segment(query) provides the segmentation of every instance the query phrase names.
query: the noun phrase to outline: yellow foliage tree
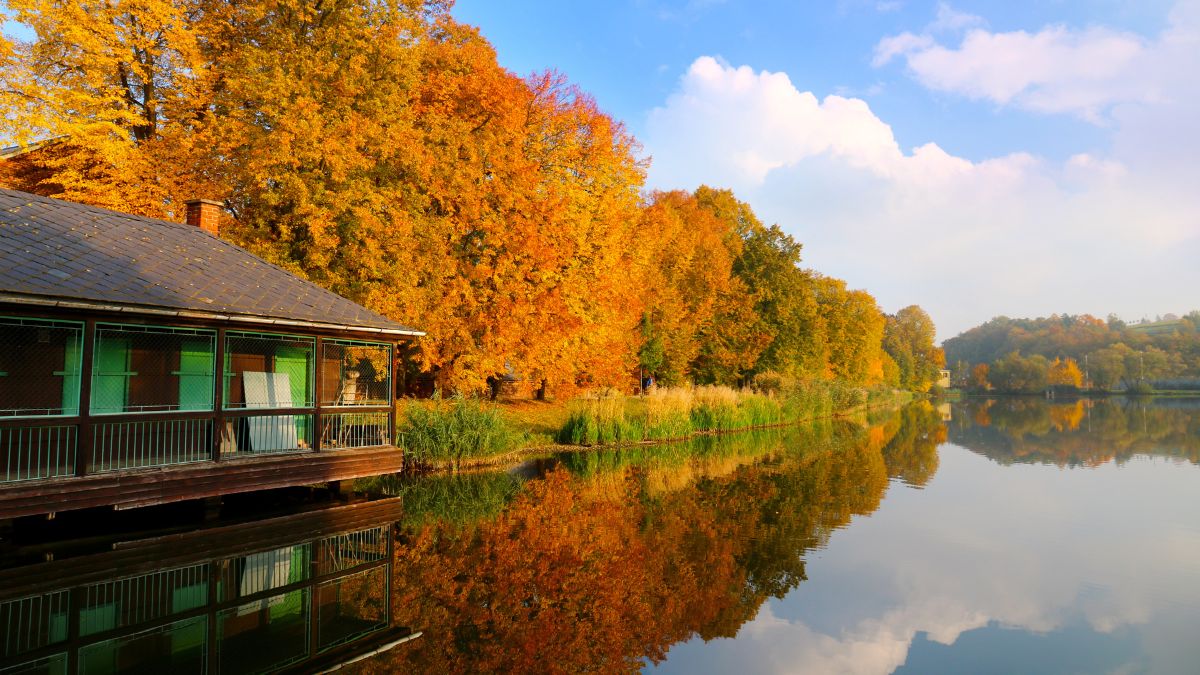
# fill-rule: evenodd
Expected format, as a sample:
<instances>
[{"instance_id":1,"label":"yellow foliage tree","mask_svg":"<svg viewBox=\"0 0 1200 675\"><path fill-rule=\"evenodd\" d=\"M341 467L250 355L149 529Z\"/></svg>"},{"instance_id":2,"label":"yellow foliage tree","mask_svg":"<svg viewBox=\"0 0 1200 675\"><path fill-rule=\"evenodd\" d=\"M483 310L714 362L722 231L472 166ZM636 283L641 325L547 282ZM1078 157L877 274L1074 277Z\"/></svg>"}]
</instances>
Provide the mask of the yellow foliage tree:
<instances>
[{"instance_id":1,"label":"yellow foliage tree","mask_svg":"<svg viewBox=\"0 0 1200 675\"><path fill-rule=\"evenodd\" d=\"M1048 382L1050 386L1055 386L1081 388L1083 381L1083 375L1075 360L1070 358L1064 359L1056 358L1050 365L1048 375Z\"/></svg>"},{"instance_id":2,"label":"yellow foliage tree","mask_svg":"<svg viewBox=\"0 0 1200 675\"><path fill-rule=\"evenodd\" d=\"M158 217L181 217L183 201L194 196L214 196L214 184L199 166L205 144L197 129L206 125L212 113L212 92L217 85L201 36L209 19L200 4L153 0L132 3L13 0L6 3L12 19L29 27L37 37L31 41L9 41L0 51L0 134L21 144L66 145L26 159L41 179L30 187L43 194Z\"/></svg>"}]
</instances>

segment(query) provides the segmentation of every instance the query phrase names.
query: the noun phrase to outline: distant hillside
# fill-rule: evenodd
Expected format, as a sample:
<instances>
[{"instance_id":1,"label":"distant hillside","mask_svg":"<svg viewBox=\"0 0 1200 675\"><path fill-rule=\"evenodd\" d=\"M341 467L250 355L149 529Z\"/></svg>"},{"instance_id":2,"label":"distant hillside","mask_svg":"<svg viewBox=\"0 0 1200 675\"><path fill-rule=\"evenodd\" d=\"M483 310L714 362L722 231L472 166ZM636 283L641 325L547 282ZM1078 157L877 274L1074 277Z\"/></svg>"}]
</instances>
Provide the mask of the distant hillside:
<instances>
[{"instance_id":1,"label":"distant hillside","mask_svg":"<svg viewBox=\"0 0 1200 675\"><path fill-rule=\"evenodd\" d=\"M1167 320L1134 324L1129 324L1127 327L1129 330L1150 335L1163 335L1172 333L1181 330L1187 330L1191 325L1185 326L1184 320L1178 319L1166 321Z\"/></svg>"},{"instance_id":2,"label":"distant hillside","mask_svg":"<svg viewBox=\"0 0 1200 675\"><path fill-rule=\"evenodd\" d=\"M1173 388L1200 386L1200 311L1194 311L1180 318L1172 316L1152 322L1127 324L1112 316L1107 321L1088 315L1057 315L1033 319L995 318L946 341L944 346L947 363L951 365L957 384L974 388L1014 391L1038 391L1049 386L1068 386L1111 390L1155 386Z\"/></svg>"}]
</instances>

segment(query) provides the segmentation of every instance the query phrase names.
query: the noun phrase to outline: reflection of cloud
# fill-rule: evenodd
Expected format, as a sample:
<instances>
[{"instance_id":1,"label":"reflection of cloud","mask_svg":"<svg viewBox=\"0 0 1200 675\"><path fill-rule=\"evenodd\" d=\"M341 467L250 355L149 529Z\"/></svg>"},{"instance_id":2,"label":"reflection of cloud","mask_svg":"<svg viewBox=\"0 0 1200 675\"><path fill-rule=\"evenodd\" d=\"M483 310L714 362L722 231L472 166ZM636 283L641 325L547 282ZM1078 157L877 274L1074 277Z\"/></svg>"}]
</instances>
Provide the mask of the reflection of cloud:
<instances>
[{"instance_id":1,"label":"reflection of cloud","mask_svg":"<svg viewBox=\"0 0 1200 675\"><path fill-rule=\"evenodd\" d=\"M955 645L967 631L993 626L1043 635L1053 642L1056 631L1139 631L1122 649L1130 649L1183 623L1194 625L1200 614L1200 530L1188 514L1200 513L1200 496L1194 488L1196 467L1143 459L1086 470L1064 471L1054 467L1022 465L1001 467L955 446L943 446L939 474L921 491L893 486L878 512L834 534L827 548L807 563L808 581L781 601L769 602L734 640L676 646L667 664L714 673L737 663L746 672L889 673L905 662L910 644L919 633L943 645ZM1181 672L1200 655L1193 639L1156 645L1152 671Z\"/></svg>"},{"instance_id":2,"label":"reflection of cloud","mask_svg":"<svg viewBox=\"0 0 1200 675\"><path fill-rule=\"evenodd\" d=\"M834 637L814 632L805 625L783 620L773 616L770 605L766 605L756 618L741 630L756 643L756 649L769 653L769 662L755 662L751 670L758 672L801 673L888 673L903 664L911 636L895 635L882 623L863 627L853 634Z\"/></svg>"}]
</instances>

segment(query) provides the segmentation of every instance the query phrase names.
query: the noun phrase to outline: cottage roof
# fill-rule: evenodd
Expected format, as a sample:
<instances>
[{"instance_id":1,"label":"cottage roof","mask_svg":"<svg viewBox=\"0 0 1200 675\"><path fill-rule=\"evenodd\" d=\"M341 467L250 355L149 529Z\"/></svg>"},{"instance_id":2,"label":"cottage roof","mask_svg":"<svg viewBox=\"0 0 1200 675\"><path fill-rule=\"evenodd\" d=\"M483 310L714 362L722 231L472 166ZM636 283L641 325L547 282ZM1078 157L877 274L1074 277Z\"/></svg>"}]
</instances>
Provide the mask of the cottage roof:
<instances>
[{"instance_id":1,"label":"cottage roof","mask_svg":"<svg viewBox=\"0 0 1200 675\"><path fill-rule=\"evenodd\" d=\"M194 226L138 216L0 188L0 301L69 307L84 307L133 313L206 317L283 326L308 325L400 335L422 334L296 276Z\"/></svg>"}]
</instances>

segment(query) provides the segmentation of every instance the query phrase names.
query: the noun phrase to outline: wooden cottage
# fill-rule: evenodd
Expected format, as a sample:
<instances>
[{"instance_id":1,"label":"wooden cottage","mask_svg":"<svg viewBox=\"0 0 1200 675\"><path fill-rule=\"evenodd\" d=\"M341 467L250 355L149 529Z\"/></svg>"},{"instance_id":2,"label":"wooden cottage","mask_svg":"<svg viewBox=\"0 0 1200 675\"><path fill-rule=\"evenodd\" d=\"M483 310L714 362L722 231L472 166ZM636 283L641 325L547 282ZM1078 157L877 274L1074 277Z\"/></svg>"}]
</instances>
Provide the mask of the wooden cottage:
<instances>
[{"instance_id":1,"label":"wooden cottage","mask_svg":"<svg viewBox=\"0 0 1200 675\"><path fill-rule=\"evenodd\" d=\"M398 344L422 335L283 270L215 236L221 205L206 200L189 203L186 225L0 189L0 519L96 506L132 507L246 491L341 480L400 469L401 453L395 448L394 377Z\"/></svg>"}]
</instances>

